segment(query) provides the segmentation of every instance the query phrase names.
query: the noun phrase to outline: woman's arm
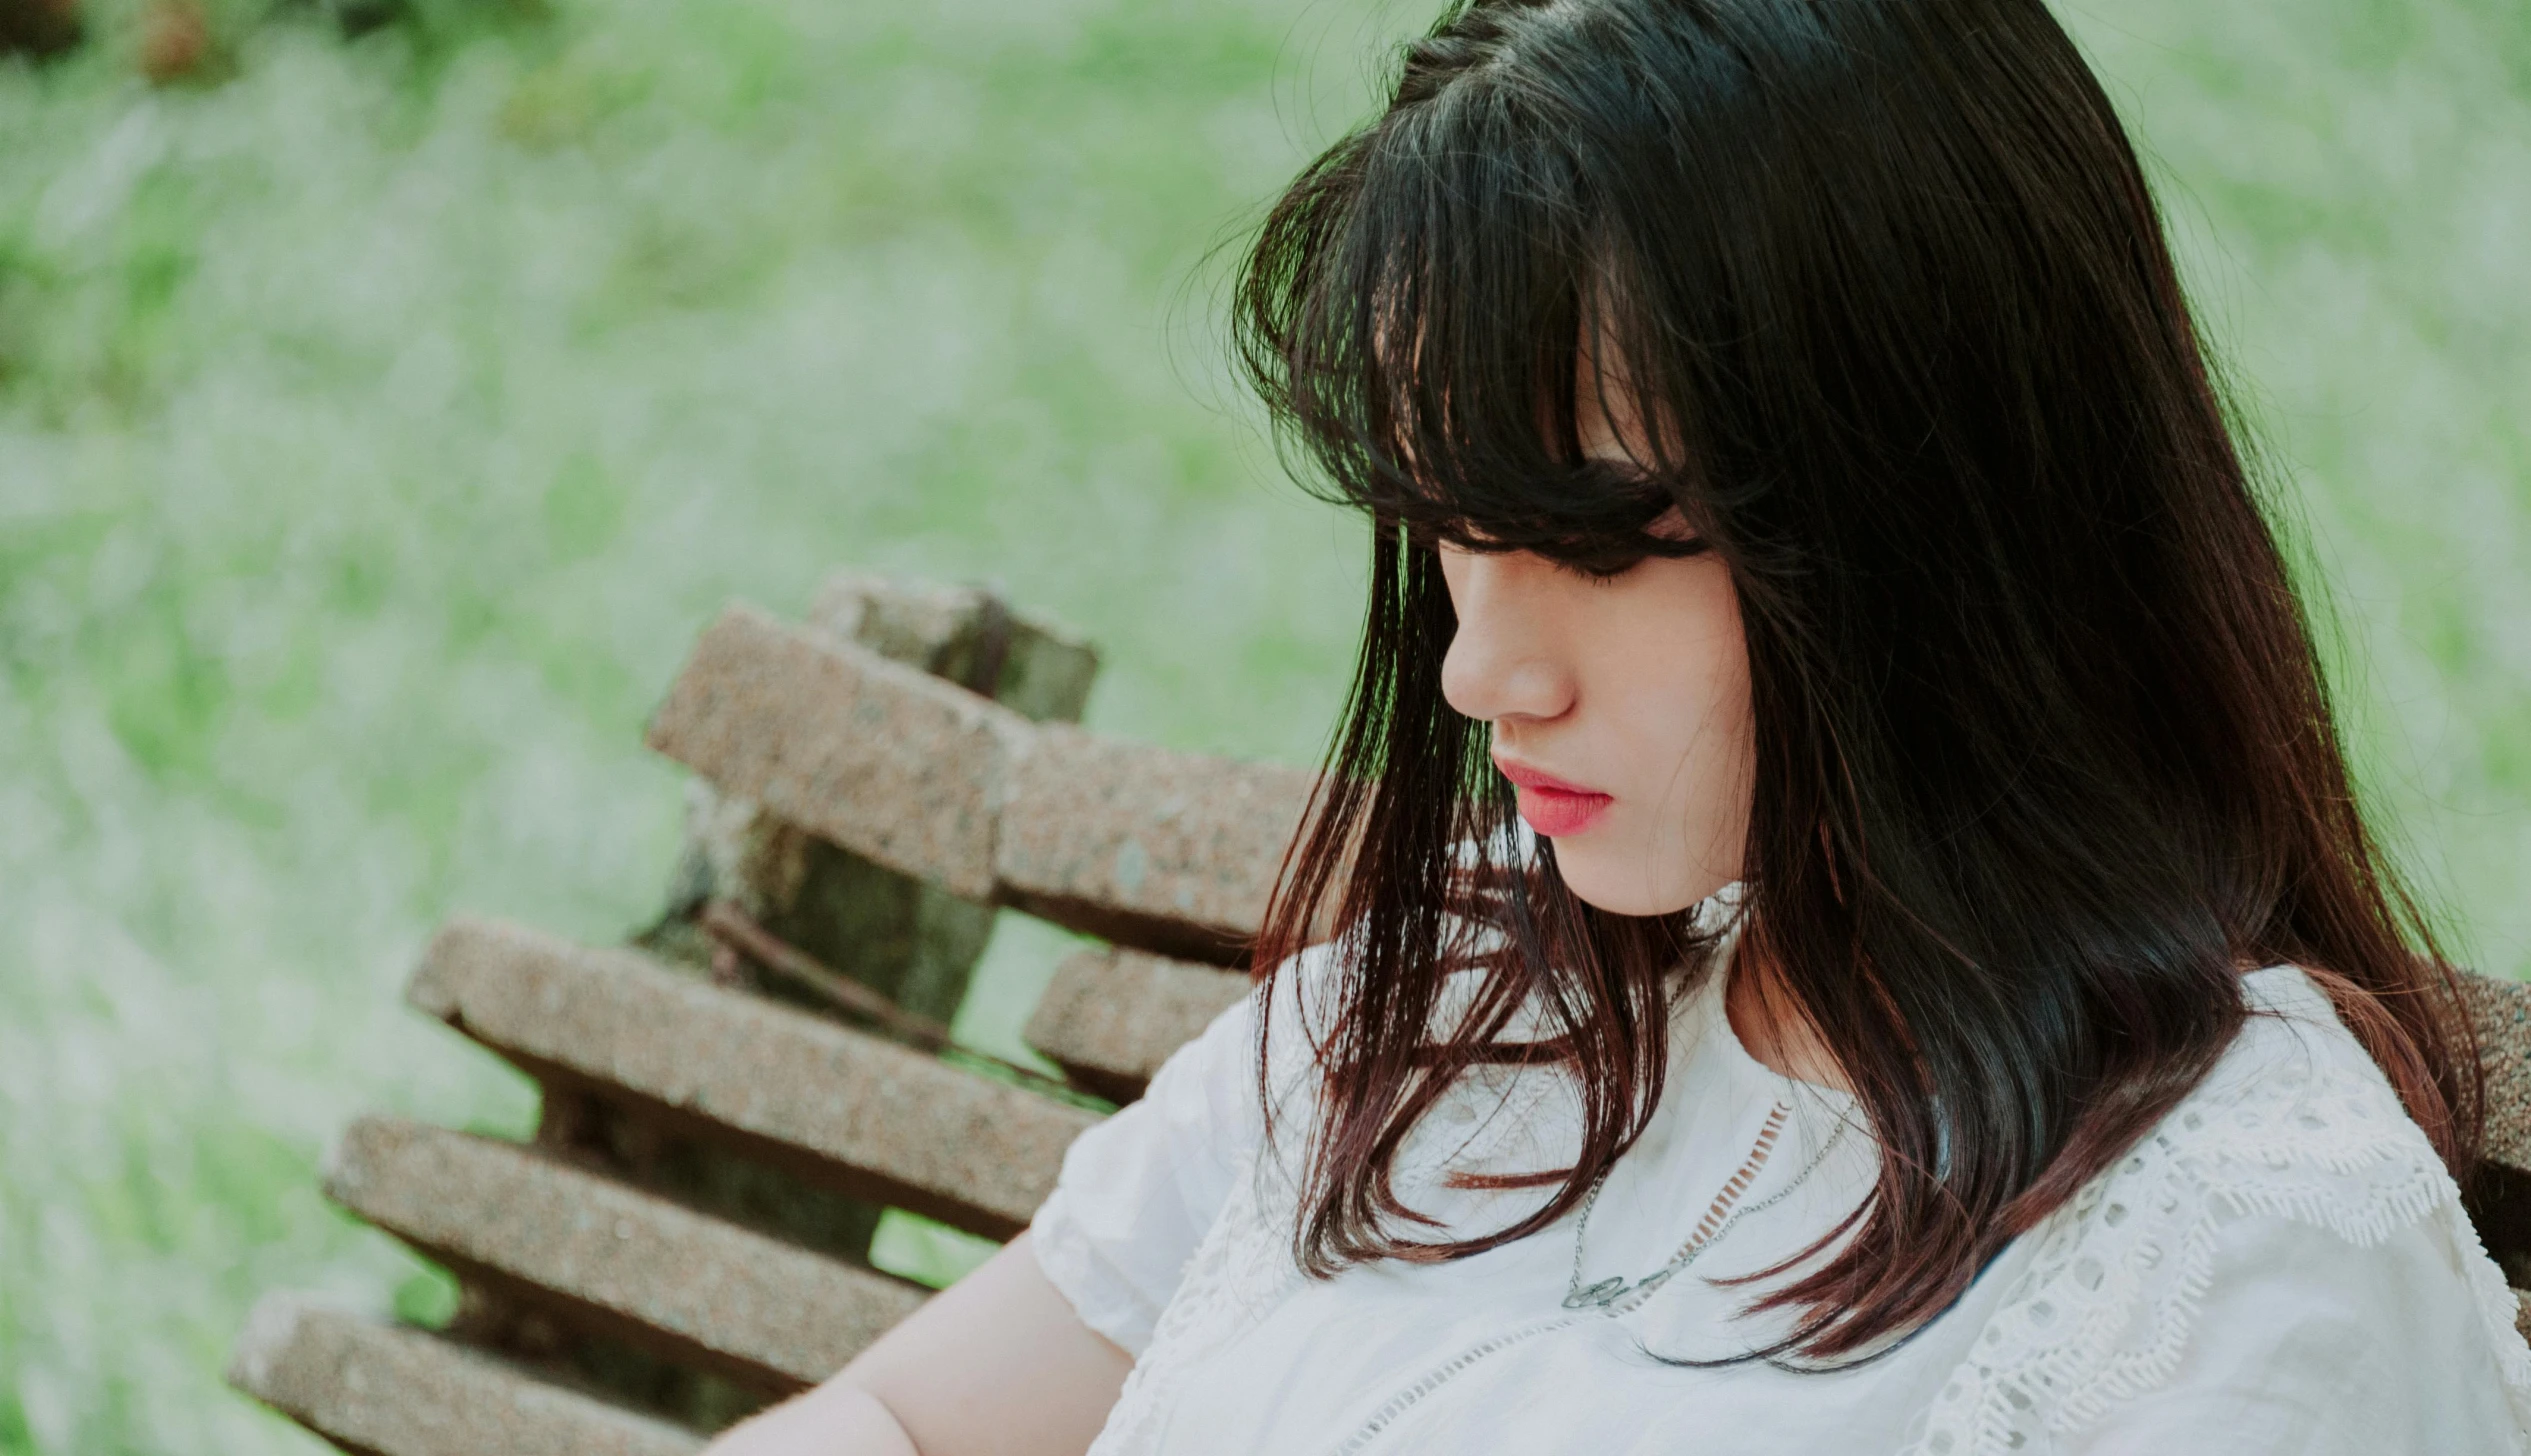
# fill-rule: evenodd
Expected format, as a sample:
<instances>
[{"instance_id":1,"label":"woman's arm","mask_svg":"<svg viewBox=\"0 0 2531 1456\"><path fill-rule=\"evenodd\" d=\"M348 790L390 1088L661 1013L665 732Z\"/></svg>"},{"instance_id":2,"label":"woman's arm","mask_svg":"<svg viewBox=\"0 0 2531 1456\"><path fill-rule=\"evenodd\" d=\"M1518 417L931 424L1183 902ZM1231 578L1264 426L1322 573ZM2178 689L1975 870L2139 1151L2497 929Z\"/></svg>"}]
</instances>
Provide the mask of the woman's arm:
<instances>
[{"instance_id":1,"label":"woman's arm","mask_svg":"<svg viewBox=\"0 0 2531 1456\"><path fill-rule=\"evenodd\" d=\"M1132 1362L1125 1352L1087 1327L1040 1269L1025 1232L965 1278L930 1300L826 1382L731 1429L710 1446L704 1456L1078 1456L1091 1444L1114 1402Z\"/></svg>"},{"instance_id":2,"label":"woman's arm","mask_svg":"<svg viewBox=\"0 0 2531 1456\"><path fill-rule=\"evenodd\" d=\"M1066 1151L1061 1176L1027 1232L892 1330L824 1384L729 1430L705 1456L1081 1456L1115 1404L1137 1349L1172 1296L1180 1275L1262 1137L1256 1102L1254 1001L1244 998L1158 1068L1144 1097L1082 1133Z\"/></svg>"}]
</instances>

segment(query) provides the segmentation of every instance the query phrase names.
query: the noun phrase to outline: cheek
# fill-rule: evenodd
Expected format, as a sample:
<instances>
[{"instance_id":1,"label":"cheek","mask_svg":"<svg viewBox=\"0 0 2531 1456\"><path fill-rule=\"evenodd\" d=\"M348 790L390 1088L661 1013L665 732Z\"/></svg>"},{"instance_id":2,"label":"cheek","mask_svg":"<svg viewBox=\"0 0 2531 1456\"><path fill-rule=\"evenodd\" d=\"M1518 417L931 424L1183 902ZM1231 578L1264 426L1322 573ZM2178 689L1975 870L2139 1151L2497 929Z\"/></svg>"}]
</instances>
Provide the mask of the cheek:
<instances>
[{"instance_id":1,"label":"cheek","mask_svg":"<svg viewBox=\"0 0 2531 1456\"><path fill-rule=\"evenodd\" d=\"M1751 731L1746 655L1735 599L1718 567L1712 574L1717 582L1685 595L1669 641L1648 645L1642 662L1662 665L1646 673L1640 730L1657 768L1666 765L1675 772L1676 787L1664 809L1693 816L1738 818L1747 789Z\"/></svg>"},{"instance_id":2,"label":"cheek","mask_svg":"<svg viewBox=\"0 0 2531 1456\"><path fill-rule=\"evenodd\" d=\"M1626 873L1660 909L1680 908L1736 877L1746 827L1753 749L1745 644L1727 570L1714 558L1646 562L1608 604L1609 618L1592 638L1609 649L1594 666L1598 701L1609 712L1619 774L1630 789L1622 843L1606 847L1632 863Z\"/></svg>"},{"instance_id":3,"label":"cheek","mask_svg":"<svg viewBox=\"0 0 2531 1456\"><path fill-rule=\"evenodd\" d=\"M1748 744L1750 715L1745 642L1727 568L1710 556L1644 563L1611 606L1610 619L1594 637L1610 649L1601 667L1606 700L1618 710L1636 749L1665 766L1739 756Z\"/></svg>"}]
</instances>

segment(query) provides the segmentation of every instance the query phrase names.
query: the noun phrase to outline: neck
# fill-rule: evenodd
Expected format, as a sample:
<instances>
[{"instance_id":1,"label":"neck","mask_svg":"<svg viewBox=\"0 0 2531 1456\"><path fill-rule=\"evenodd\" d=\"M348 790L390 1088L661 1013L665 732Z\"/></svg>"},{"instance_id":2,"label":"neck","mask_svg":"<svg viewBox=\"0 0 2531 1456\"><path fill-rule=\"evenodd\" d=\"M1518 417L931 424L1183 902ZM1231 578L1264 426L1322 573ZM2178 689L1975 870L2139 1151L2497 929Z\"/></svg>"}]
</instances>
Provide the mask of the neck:
<instances>
[{"instance_id":1,"label":"neck","mask_svg":"<svg viewBox=\"0 0 2531 1456\"><path fill-rule=\"evenodd\" d=\"M1771 960L1763 956L1744 933L1734 948L1725 989L1725 1010L1733 1032L1752 1058L1783 1076L1851 1094L1852 1087L1811 1021L1804 1015Z\"/></svg>"}]
</instances>

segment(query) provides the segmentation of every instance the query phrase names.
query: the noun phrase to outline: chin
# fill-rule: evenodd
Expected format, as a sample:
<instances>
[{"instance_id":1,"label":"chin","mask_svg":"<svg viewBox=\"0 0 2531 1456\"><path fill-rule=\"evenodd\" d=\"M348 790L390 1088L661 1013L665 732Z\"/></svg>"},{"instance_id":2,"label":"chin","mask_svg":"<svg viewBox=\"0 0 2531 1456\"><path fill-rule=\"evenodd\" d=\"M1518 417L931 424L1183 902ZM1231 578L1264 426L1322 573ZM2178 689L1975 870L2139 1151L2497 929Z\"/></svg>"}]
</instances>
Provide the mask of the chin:
<instances>
[{"instance_id":1,"label":"chin","mask_svg":"<svg viewBox=\"0 0 2531 1456\"><path fill-rule=\"evenodd\" d=\"M1699 864L1678 866L1666 874L1649 875L1641 853L1594 852L1568 840L1557 842L1557 866L1565 884L1579 900L1606 913L1634 917L1666 916L1691 908L1740 877L1734 868Z\"/></svg>"},{"instance_id":2,"label":"chin","mask_svg":"<svg viewBox=\"0 0 2531 1456\"><path fill-rule=\"evenodd\" d=\"M1671 884L1647 883L1639 864L1593 864L1590 857L1573 854L1559 846L1558 866L1567 887L1583 902L1607 913L1636 917L1665 915L1684 910L1711 893L1710 888L1698 894L1683 876Z\"/></svg>"}]
</instances>

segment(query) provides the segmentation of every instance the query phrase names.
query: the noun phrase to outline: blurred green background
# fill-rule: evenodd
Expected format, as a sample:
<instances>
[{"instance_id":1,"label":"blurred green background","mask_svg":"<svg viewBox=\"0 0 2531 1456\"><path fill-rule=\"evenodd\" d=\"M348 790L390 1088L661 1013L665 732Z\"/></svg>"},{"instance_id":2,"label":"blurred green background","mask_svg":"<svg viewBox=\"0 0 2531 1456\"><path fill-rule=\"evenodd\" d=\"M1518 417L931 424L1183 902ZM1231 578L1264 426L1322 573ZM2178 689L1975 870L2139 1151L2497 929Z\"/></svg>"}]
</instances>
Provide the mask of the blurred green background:
<instances>
[{"instance_id":1,"label":"blurred green background","mask_svg":"<svg viewBox=\"0 0 2531 1456\"><path fill-rule=\"evenodd\" d=\"M617 937L656 910L677 838L680 774L639 747L640 725L701 622L733 595L795 613L836 563L985 581L1088 632L1108 650L1093 725L1202 750L1309 760L1339 700L1358 604L1358 531L1282 482L1222 361L1217 244L1235 235L1284 176L1368 102L1374 52L1429 17L1385 0L706 0L97 0L84 46L43 65L0 60L0 1452L300 1452L316 1444L223 1390L218 1366L254 1294L289 1285L428 1316L446 1291L389 1242L329 1212L313 1190L324 1140L364 1105L517 1132L533 1114L522 1082L400 1006L399 982L431 924L453 910L507 914L592 940ZM2531 21L2517 0L2103 0L2066 11L2153 157L2210 331L2228 356L2334 612L2341 685L2371 788L2462 950L2495 972L2531 971ZM964 1027L1003 1047L1058 948L1047 933L1005 925Z\"/></svg>"}]
</instances>

